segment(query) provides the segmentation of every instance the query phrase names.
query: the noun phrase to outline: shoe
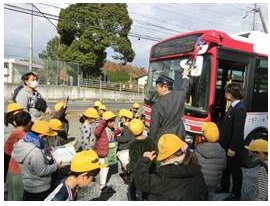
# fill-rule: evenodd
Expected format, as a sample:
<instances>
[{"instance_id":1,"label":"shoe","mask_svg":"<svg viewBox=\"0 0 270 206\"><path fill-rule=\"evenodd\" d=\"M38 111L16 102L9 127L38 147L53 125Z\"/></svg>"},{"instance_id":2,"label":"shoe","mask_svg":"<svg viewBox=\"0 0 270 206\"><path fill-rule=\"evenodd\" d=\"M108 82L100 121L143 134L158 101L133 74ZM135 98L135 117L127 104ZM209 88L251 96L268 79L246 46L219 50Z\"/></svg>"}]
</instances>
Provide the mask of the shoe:
<instances>
[{"instance_id":1,"label":"shoe","mask_svg":"<svg viewBox=\"0 0 270 206\"><path fill-rule=\"evenodd\" d=\"M232 193L229 193L231 194L224 199L222 200L227 201L240 201L241 197L236 195Z\"/></svg>"},{"instance_id":2,"label":"shoe","mask_svg":"<svg viewBox=\"0 0 270 206\"><path fill-rule=\"evenodd\" d=\"M215 193L229 193L229 189L225 188L224 188L220 186L221 187L216 188Z\"/></svg>"},{"instance_id":3,"label":"shoe","mask_svg":"<svg viewBox=\"0 0 270 206\"><path fill-rule=\"evenodd\" d=\"M115 193L116 191L110 186L105 185L101 190L101 193L105 194L106 193Z\"/></svg>"}]
</instances>

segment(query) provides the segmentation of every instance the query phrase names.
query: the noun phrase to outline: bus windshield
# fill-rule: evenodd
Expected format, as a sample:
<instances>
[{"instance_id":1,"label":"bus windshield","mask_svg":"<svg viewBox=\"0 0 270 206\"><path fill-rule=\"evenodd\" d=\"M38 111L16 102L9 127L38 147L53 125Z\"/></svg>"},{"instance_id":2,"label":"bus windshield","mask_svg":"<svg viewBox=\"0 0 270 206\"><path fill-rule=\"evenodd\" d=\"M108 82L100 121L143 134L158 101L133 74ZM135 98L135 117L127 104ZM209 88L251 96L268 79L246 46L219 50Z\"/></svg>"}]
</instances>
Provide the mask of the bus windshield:
<instances>
[{"instance_id":1,"label":"bus windshield","mask_svg":"<svg viewBox=\"0 0 270 206\"><path fill-rule=\"evenodd\" d=\"M201 76L195 77L190 77L190 83L189 90L186 97L185 110L185 115L191 115L195 117L207 117L208 101L209 88L210 60L210 55L206 54L203 58L203 67ZM149 70L149 74L147 83L145 87L145 92L144 96L146 104L154 104L157 100L158 96L155 90L155 83L158 77L163 74L172 78L176 80L174 88L176 90L180 87L181 83L182 76L182 72L179 65L181 60L187 57L180 57L182 58L169 59L158 61L154 61L150 63Z\"/></svg>"}]
</instances>

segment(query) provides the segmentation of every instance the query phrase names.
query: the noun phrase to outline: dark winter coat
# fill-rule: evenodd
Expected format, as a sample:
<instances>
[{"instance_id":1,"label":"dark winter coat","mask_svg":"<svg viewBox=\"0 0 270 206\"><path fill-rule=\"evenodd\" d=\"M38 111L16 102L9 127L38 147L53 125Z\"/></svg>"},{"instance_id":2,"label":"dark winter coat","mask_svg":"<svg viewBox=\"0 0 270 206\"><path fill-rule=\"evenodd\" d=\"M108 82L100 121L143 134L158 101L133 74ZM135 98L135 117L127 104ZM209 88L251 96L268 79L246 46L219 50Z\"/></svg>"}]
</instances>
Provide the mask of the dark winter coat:
<instances>
[{"instance_id":1,"label":"dark winter coat","mask_svg":"<svg viewBox=\"0 0 270 206\"><path fill-rule=\"evenodd\" d=\"M202 172L207 186L217 186L217 185L221 180L222 172L226 165L226 157L225 150L221 147L219 143L205 142L204 142L197 145L195 151L196 157L197 155L198 164L200 164L202 168L201 170Z\"/></svg>"},{"instance_id":2,"label":"dark winter coat","mask_svg":"<svg viewBox=\"0 0 270 206\"><path fill-rule=\"evenodd\" d=\"M147 200L156 201L202 201L208 199L208 195L207 188L204 181L200 165L194 163L188 166L171 164L160 166L157 170L155 174L150 174L149 169L152 163L149 158L142 157L137 163L134 171L135 179L135 184L138 190L148 193Z\"/></svg>"},{"instance_id":3,"label":"dark winter coat","mask_svg":"<svg viewBox=\"0 0 270 206\"><path fill-rule=\"evenodd\" d=\"M118 143L118 150L120 151L129 149L130 144L135 140L134 134L133 136L130 131L126 125L123 125L123 130L121 134L115 137L115 139Z\"/></svg>"}]
</instances>

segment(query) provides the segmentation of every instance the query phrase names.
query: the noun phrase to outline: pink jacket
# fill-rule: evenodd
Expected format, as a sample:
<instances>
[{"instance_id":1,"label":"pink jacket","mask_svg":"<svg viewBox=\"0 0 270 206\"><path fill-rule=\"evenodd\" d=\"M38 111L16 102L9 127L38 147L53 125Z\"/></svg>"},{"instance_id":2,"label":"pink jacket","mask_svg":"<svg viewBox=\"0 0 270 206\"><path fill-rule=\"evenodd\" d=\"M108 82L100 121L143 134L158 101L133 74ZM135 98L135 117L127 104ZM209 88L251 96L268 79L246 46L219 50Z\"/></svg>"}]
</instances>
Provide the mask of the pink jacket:
<instances>
[{"instance_id":1,"label":"pink jacket","mask_svg":"<svg viewBox=\"0 0 270 206\"><path fill-rule=\"evenodd\" d=\"M94 149L97 153L99 158L103 158L108 156L109 144L109 139L106 130L106 122L105 120L101 120L99 124L94 131L94 133L97 139L96 138L96 142L94 146ZM113 138L122 132L118 129L117 129L113 131Z\"/></svg>"}]
</instances>

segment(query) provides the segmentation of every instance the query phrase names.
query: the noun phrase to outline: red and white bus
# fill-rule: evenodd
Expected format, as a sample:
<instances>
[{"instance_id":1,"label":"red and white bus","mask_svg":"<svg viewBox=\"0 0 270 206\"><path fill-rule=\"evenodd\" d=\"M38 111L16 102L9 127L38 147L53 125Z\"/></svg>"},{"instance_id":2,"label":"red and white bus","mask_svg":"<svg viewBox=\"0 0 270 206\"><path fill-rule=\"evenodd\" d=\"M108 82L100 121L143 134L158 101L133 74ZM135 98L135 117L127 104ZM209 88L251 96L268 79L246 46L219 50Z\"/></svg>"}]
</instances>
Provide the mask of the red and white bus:
<instances>
[{"instance_id":1,"label":"red and white bus","mask_svg":"<svg viewBox=\"0 0 270 206\"><path fill-rule=\"evenodd\" d=\"M212 121L218 124L222 119L228 106L224 94L224 88L228 82L236 82L242 85L244 89L244 99L246 103L248 112L245 125L245 139L248 144L252 139L260 137L267 137L268 129L268 49L269 35L258 31L254 31L232 35L221 31L213 30L203 30L181 34L164 40L152 46L150 54L150 60L148 80L145 87L144 104L145 125L150 126L151 109L151 105L156 102L155 81L162 72L175 80L180 79L181 71L179 64L187 62L193 66L191 73L189 93L187 95L185 107L185 114L183 119L187 133L186 140L193 141L201 136L201 125L207 121ZM175 85L177 87L180 82L176 80Z\"/></svg>"}]
</instances>

